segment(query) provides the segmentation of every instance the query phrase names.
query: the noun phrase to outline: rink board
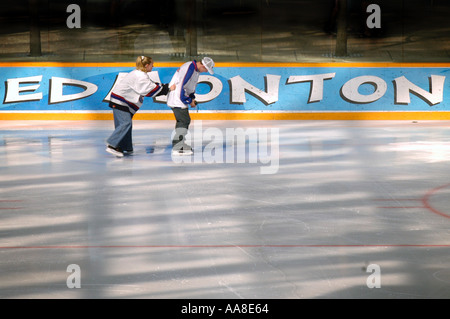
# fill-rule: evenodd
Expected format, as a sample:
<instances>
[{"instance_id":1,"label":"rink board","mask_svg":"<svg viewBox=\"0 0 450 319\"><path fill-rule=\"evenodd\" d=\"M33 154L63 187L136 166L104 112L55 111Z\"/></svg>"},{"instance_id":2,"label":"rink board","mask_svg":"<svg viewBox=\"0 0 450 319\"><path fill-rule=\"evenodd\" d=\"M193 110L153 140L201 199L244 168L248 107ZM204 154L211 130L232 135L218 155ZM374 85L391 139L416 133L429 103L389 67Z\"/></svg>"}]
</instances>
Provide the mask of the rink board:
<instances>
[{"instance_id":1,"label":"rink board","mask_svg":"<svg viewBox=\"0 0 450 319\"><path fill-rule=\"evenodd\" d=\"M199 103L198 109L191 109L192 119L217 120L394 120L446 120L450 118L450 88L447 77L450 73L450 65L441 63L411 64L380 63L217 63L214 75L201 73L195 97ZM132 63L1 63L0 67L1 89L0 120L111 120L112 116L108 103L110 93L116 82L135 67ZM173 120L173 114L165 102L165 97L147 98L134 119L155 120ZM156 63L150 77L155 81L167 83L182 63Z\"/></svg>"}]
</instances>

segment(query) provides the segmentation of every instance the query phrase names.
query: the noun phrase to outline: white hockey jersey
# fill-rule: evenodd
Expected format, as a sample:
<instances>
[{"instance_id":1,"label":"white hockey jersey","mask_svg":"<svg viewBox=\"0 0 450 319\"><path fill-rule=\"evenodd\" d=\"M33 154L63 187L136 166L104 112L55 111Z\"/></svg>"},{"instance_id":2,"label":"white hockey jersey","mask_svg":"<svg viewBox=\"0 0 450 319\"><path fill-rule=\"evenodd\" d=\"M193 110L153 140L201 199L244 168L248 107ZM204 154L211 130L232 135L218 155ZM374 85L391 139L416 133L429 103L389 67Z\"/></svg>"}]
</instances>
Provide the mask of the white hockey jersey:
<instances>
[{"instance_id":1,"label":"white hockey jersey","mask_svg":"<svg viewBox=\"0 0 450 319\"><path fill-rule=\"evenodd\" d=\"M172 108L175 107L184 108L188 108L190 104L195 98L195 92L199 77L200 73L197 67L197 63L196 60L184 63L175 73L170 81L169 86L176 85L176 90L169 92L167 99L167 105Z\"/></svg>"},{"instance_id":2,"label":"white hockey jersey","mask_svg":"<svg viewBox=\"0 0 450 319\"><path fill-rule=\"evenodd\" d=\"M131 114L135 114L143 104L144 97L153 97L159 94L163 87L158 83L153 82L148 75L148 74L140 70L135 69L129 73L119 82L115 85L112 91L110 100L113 104L117 104L128 108Z\"/></svg>"}]
</instances>

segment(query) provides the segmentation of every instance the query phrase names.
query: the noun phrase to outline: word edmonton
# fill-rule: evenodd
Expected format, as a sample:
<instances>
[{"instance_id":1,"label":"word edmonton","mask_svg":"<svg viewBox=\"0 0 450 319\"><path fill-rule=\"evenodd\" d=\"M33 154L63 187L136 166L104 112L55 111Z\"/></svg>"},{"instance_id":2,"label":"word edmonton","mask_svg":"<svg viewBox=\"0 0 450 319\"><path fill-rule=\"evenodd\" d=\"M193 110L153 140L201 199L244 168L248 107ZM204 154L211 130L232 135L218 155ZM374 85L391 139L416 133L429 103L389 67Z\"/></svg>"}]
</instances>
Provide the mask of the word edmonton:
<instances>
[{"instance_id":1,"label":"word edmonton","mask_svg":"<svg viewBox=\"0 0 450 319\"><path fill-rule=\"evenodd\" d=\"M392 82L394 89L394 103L406 105L411 103L410 94L414 94L431 106L444 102L444 90L445 76L437 75L430 75L428 79L430 86L429 90L424 89L410 81L404 76L397 77ZM355 104L363 104L372 103L384 96L388 89L388 84L384 79L373 75L364 75L349 79L341 86L339 94L343 100ZM229 79L229 103L234 104L243 104L247 102L246 93L250 94L266 105L273 104L279 100L279 90L282 76L267 74L264 77L266 86L265 90L261 90L237 75ZM48 104L53 104L67 102L85 98L97 92L98 88L96 84L84 81L53 76L49 81ZM4 104L38 101L43 98L43 93L39 90L43 75L27 77L6 79ZM286 80L286 85L297 85L304 82L309 83L309 96L306 103L315 103L323 100L325 83L331 81L337 73L319 74L289 76ZM196 100L200 103L210 102L218 97L225 87L219 79L208 75L201 75L198 82L206 84L211 88L208 93L196 95ZM62 89L67 86L80 87L84 91L71 94L64 94ZM148 75L156 82L160 82L158 72L155 71ZM165 103L166 96L154 98L154 102ZM368 85L372 86L371 90L361 93L359 89ZM110 93L115 83L103 100L105 102L109 101ZM116 82L122 77L127 73L119 73L116 78Z\"/></svg>"},{"instance_id":2,"label":"word edmonton","mask_svg":"<svg viewBox=\"0 0 450 319\"><path fill-rule=\"evenodd\" d=\"M251 304L253 303L247 304L246 303L240 304L227 304L226 309L217 308L216 310L216 306L204 306L200 305L198 306L188 303L188 305L182 306L181 311L182 314L207 314L212 317L215 311L222 312L222 311L226 314L258 314L265 313L265 314L269 313L268 304Z\"/></svg>"}]
</instances>

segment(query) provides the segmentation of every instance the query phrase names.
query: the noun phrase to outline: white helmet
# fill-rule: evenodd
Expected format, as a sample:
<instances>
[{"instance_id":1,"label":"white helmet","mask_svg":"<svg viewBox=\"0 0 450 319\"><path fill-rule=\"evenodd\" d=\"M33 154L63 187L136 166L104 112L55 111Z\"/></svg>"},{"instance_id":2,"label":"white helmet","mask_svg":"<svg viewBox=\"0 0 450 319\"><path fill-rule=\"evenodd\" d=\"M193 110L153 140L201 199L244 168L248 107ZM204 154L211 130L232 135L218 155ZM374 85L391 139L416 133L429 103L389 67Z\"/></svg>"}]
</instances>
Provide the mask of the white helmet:
<instances>
[{"instance_id":1,"label":"white helmet","mask_svg":"<svg viewBox=\"0 0 450 319\"><path fill-rule=\"evenodd\" d=\"M214 74L213 68L214 66L214 62L211 58L207 57L205 57L202 59L202 63L206 68L211 75Z\"/></svg>"}]
</instances>

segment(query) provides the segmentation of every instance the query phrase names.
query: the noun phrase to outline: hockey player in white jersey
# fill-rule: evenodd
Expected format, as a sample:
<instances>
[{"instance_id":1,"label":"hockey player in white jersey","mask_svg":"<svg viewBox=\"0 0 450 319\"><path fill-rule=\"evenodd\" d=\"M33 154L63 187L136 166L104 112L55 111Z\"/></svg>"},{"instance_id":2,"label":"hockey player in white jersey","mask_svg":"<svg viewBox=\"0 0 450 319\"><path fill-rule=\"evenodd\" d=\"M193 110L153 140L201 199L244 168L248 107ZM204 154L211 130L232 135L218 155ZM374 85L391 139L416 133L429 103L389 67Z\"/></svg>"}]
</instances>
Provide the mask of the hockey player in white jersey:
<instances>
[{"instance_id":1,"label":"hockey player in white jersey","mask_svg":"<svg viewBox=\"0 0 450 319\"><path fill-rule=\"evenodd\" d=\"M175 90L168 93L167 104L172 110L175 116L176 121L175 130L175 134L172 141L172 155L192 155L193 153L192 148L185 143L185 136L187 133L191 119L189 113L189 106L194 107L198 104L195 98L195 93L200 73L205 72L213 73L214 62L210 57L205 57L200 61L195 60L184 63L174 74L169 84L170 88L174 85L176 86Z\"/></svg>"},{"instance_id":2,"label":"hockey player in white jersey","mask_svg":"<svg viewBox=\"0 0 450 319\"><path fill-rule=\"evenodd\" d=\"M130 154L133 152L132 135L132 120L133 116L143 104L144 97L153 97L161 95L166 95L170 90L168 84L161 84L153 82L150 78L147 73L152 71L153 65L153 59L145 56L139 56L136 60L136 69L127 74L120 82L115 85L112 91L109 105L113 110L115 130L107 140L107 146L106 151L118 157L122 157L126 154Z\"/></svg>"}]
</instances>

